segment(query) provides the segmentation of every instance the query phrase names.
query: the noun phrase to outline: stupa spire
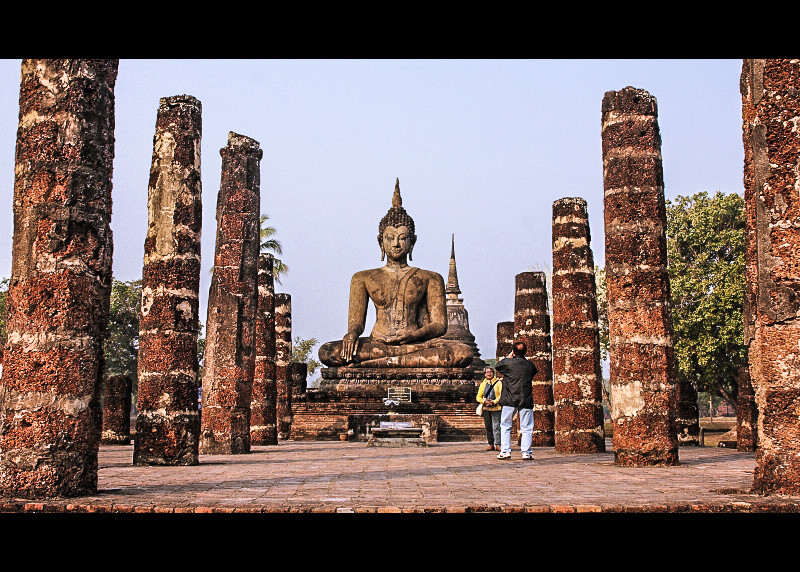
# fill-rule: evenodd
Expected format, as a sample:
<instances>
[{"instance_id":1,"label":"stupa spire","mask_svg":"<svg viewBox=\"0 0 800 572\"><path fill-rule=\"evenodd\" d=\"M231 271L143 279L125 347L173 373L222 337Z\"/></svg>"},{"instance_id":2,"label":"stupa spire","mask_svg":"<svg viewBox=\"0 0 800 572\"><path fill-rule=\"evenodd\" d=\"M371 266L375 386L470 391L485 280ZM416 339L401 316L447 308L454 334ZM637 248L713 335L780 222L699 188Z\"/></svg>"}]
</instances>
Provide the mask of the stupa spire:
<instances>
[{"instance_id":1,"label":"stupa spire","mask_svg":"<svg viewBox=\"0 0 800 572\"><path fill-rule=\"evenodd\" d=\"M458 282L456 263L454 248L454 233L451 237L451 254L449 266L449 271L447 284L445 290L446 294L450 297L456 297L461 293Z\"/></svg>"}]
</instances>

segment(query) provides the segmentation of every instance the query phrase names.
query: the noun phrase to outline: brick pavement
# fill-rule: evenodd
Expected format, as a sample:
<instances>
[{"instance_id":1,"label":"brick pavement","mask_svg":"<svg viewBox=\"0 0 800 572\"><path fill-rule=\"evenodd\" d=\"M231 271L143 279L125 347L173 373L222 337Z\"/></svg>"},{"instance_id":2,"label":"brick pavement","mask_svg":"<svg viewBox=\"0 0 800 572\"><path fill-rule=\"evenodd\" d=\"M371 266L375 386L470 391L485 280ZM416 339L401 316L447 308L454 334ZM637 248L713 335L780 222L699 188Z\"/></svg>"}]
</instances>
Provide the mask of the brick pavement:
<instances>
[{"instance_id":1,"label":"brick pavement","mask_svg":"<svg viewBox=\"0 0 800 572\"><path fill-rule=\"evenodd\" d=\"M141 514L180 513L639 513L735 513L800 512L800 497L749 495L755 464L754 454L713 447L681 447L679 466L642 468L615 467L612 452L583 455L560 455L551 447L534 448L534 462L521 461L516 449L510 461L500 461L480 443L436 443L428 447L387 448L367 447L365 443L283 441L278 446L255 446L248 455L201 455L199 466L187 467L132 466L133 446L103 445L100 450L98 494L78 498L39 501L0 498L0 513L118 513ZM496 484L492 494L479 494L491 480Z\"/></svg>"}]
</instances>

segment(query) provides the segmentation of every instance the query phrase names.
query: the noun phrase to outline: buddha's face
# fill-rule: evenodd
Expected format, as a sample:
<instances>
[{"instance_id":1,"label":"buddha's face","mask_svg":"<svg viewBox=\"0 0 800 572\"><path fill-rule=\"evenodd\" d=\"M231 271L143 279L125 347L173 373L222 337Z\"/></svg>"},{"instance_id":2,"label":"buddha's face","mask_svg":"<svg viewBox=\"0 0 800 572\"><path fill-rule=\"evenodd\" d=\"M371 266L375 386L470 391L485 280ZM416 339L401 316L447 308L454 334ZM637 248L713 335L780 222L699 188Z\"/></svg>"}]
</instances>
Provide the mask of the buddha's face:
<instances>
[{"instance_id":1,"label":"buddha's face","mask_svg":"<svg viewBox=\"0 0 800 572\"><path fill-rule=\"evenodd\" d=\"M388 225L384 230L381 239L381 247L388 257L393 260L398 260L403 258L409 254L413 248L416 237L411 234L407 226L394 227Z\"/></svg>"}]
</instances>

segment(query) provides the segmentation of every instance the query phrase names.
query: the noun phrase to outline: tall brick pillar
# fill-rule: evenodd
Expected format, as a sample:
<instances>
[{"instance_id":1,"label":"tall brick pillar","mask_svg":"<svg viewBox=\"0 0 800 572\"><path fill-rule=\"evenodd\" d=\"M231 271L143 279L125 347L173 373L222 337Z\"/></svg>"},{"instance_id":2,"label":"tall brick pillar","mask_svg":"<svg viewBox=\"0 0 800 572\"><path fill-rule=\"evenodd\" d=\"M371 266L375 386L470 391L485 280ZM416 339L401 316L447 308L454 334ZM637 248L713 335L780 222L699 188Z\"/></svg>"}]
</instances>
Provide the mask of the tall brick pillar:
<instances>
[{"instance_id":1,"label":"tall brick pillar","mask_svg":"<svg viewBox=\"0 0 800 572\"><path fill-rule=\"evenodd\" d=\"M196 465L199 461L198 361L197 340L199 329L199 290L201 255L202 205L200 170L201 154L201 103L191 95L161 98L157 114L148 192L148 231L145 239L142 281L142 297L139 315L139 340L137 418L133 461L134 465Z\"/></svg>"},{"instance_id":2,"label":"tall brick pillar","mask_svg":"<svg viewBox=\"0 0 800 572\"><path fill-rule=\"evenodd\" d=\"M745 340L749 342L749 371L758 409L756 462L754 490L761 493L800 494L800 193L800 131L800 60L744 60L741 79L743 125L745 200L747 231L747 280L745 322Z\"/></svg>"},{"instance_id":3,"label":"tall brick pillar","mask_svg":"<svg viewBox=\"0 0 800 572\"><path fill-rule=\"evenodd\" d=\"M699 416L698 395L696 390L689 380L685 379L677 383L677 393L676 428L679 444L682 446L693 445L700 445L700 433Z\"/></svg>"},{"instance_id":4,"label":"tall brick pillar","mask_svg":"<svg viewBox=\"0 0 800 572\"><path fill-rule=\"evenodd\" d=\"M514 321L506 321L504 322L498 322L496 330L496 361L498 361L509 354L513 350L514 336Z\"/></svg>"},{"instance_id":5,"label":"tall brick pillar","mask_svg":"<svg viewBox=\"0 0 800 572\"><path fill-rule=\"evenodd\" d=\"M526 357L538 368L533 380L534 419L533 438L533 446L555 446L555 425L552 366L552 351L546 277L544 272L523 272L515 276L514 335L514 341L525 341L528 347Z\"/></svg>"},{"instance_id":6,"label":"tall brick pillar","mask_svg":"<svg viewBox=\"0 0 800 572\"><path fill-rule=\"evenodd\" d=\"M101 439L101 444L120 444L129 445L131 440L130 427L130 420L132 401L132 381L130 375L110 375L105 380L103 386L102 430Z\"/></svg>"},{"instance_id":7,"label":"tall brick pillar","mask_svg":"<svg viewBox=\"0 0 800 572\"><path fill-rule=\"evenodd\" d=\"M644 90L628 87L618 92L607 92L602 102L602 144L604 171L604 204L606 272L610 347L610 376L615 464L627 466L678 465L678 443L676 429L677 390L669 297L669 280L667 272L666 223L660 136L658 124L656 99Z\"/></svg>"},{"instance_id":8,"label":"tall brick pillar","mask_svg":"<svg viewBox=\"0 0 800 572\"><path fill-rule=\"evenodd\" d=\"M605 451L605 438L602 399L602 376L593 252L590 246L590 233L587 204L583 198L564 198L553 202L553 224L552 228L553 260L552 294L553 300L553 389L555 408L555 450L562 453L596 453Z\"/></svg>"},{"instance_id":9,"label":"tall brick pillar","mask_svg":"<svg viewBox=\"0 0 800 572\"><path fill-rule=\"evenodd\" d=\"M259 227L260 209L260 163L263 153L256 140L230 132L227 146L219 150L222 157L222 174L217 206L217 236L213 275L209 293L206 343L202 386L203 402L200 454L237 454L250 452L250 408L255 365L255 321L258 301L257 280L257 264L260 245Z\"/></svg>"},{"instance_id":10,"label":"tall brick pillar","mask_svg":"<svg viewBox=\"0 0 800 572\"><path fill-rule=\"evenodd\" d=\"M292 336L291 307L291 294L277 293L275 297L275 333L276 345L275 372L277 391L277 417L278 437L282 440L288 439L290 434L292 418L292 391L291 368Z\"/></svg>"},{"instance_id":11,"label":"tall brick pillar","mask_svg":"<svg viewBox=\"0 0 800 572\"><path fill-rule=\"evenodd\" d=\"M291 368L292 394L294 396L300 396L306 393L307 386L308 364L304 362L291 362L290 366Z\"/></svg>"},{"instance_id":12,"label":"tall brick pillar","mask_svg":"<svg viewBox=\"0 0 800 572\"><path fill-rule=\"evenodd\" d=\"M111 192L114 149L114 92L118 60L22 60L14 187L12 265L7 304L7 334L0 394L0 495L38 498L92 494L97 490L98 451L101 434L100 394L103 374L103 339L108 319L112 276Z\"/></svg>"},{"instance_id":13,"label":"tall brick pillar","mask_svg":"<svg viewBox=\"0 0 800 572\"><path fill-rule=\"evenodd\" d=\"M274 294L273 255L263 252L259 255L258 268L258 311L255 326L255 347L256 357L251 408L250 436L252 445L274 445L278 444L276 416L277 388L275 378L275 356L276 350L275 327L275 303Z\"/></svg>"},{"instance_id":14,"label":"tall brick pillar","mask_svg":"<svg viewBox=\"0 0 800 572\"><path fill-rule=\"evenodd\" d=\"M757 424L758 414L748 366L742 366L737 370L738 385L738 389L736 409L737 417L737 450L742 451L755 451L758 444L757 433Z\"/></svg>"}]
</instances>

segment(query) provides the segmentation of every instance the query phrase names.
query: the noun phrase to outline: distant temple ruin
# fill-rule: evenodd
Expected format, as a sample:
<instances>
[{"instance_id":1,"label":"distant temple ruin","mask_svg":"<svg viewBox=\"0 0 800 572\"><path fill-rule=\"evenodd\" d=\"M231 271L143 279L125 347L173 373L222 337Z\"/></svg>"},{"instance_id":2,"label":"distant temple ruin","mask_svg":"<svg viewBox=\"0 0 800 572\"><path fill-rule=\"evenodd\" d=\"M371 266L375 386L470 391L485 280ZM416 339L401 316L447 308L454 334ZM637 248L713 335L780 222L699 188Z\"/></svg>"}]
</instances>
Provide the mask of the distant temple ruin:
<instances>
[{"instance_id":1,"label":"distant temple ruin","mask_svg":"<svg viewBox=\"0 0 800 572\"><path fill-rule=\"evenodd\" d=\"M443 338L456 340L465 344L473 350L473 358L470 365L476 370L476 374L481 380L486 362L480 357L480 353L475 340L475 336L470 332L468 313L460 296L461 292L458 281L455 253L454 234L451 238L451 251L448 278L445 287L448 328Z\"/></svg>"},{"instance_id":2,"label":"distant temple ruin","mask_svg":"<svg viewBox=\"0 0 800 572\"><path fill-rule=\"evenodd\" d=\"M483 419L475 415L475 360L477 348L471 344L466 326L466 313L461 311L454 256L451 256L451 272L447 287L441 274L407 265L416 242L415 224L403 206L397 180L391 207L378 226L378 241L385 267L355 272L351 284L347 332L343 339L325 343L318 352L323 365L320 387L308 390L302 400L292 402L292 439L340 439L368 441L370 430L391 419L422 428L425 440L479 440L484 438ZM370 336L363 336L367 307L372 300L377 312L376 323ZM447 336L450 318L460 323L451 336Z\"/></svg>"}]
</instances>

